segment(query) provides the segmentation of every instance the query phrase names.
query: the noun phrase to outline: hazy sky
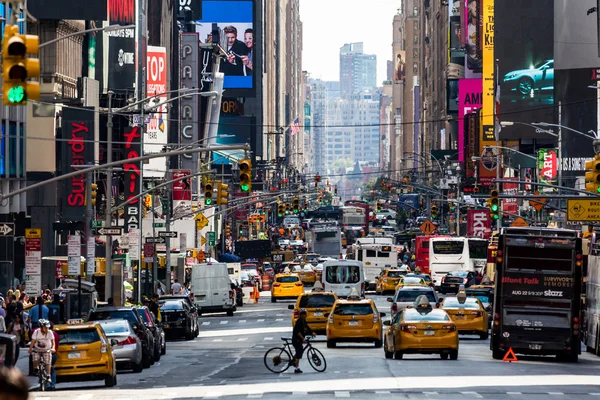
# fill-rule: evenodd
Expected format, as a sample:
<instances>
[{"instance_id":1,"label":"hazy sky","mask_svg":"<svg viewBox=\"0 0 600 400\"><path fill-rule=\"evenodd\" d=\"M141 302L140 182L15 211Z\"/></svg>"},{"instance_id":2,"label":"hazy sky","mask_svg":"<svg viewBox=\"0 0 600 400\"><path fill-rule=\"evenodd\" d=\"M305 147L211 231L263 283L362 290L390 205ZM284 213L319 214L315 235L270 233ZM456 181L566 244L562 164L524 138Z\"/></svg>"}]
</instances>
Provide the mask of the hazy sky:
<instances>
[{"instance_id":1,"label":"hazy sky","mask_svg":"<svg viewBox=\"0 0 600 400\"><path fill-rule=\"evenodd\" d=\"M300 0L300 16L303 23L303 70L308 71L311 77L327 80L339 80L339 49L344 43L359 42L364 42L364 53L369 54L375 54L377 58L377 84L381 85L382 81L386 79L387 61L392 59L392 21L402 0Z\"/></svg>"}]
</instances>

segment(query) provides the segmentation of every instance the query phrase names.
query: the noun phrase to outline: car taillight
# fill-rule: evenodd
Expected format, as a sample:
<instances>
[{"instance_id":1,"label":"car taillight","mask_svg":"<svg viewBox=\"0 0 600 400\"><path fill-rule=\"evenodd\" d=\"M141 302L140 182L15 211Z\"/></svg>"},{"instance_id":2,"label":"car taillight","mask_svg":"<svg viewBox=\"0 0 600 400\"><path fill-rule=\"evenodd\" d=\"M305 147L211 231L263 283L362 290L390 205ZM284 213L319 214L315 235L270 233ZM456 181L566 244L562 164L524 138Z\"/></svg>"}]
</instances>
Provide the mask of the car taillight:
<instances>
[{"instance_id":1,"label":"car taillight","mask_svg":"<svg viewBox=\"0 0 600 400\"><path fill-rule=\"evenodd\" d=\"M401 331L405 332L409 332L413 331L418 329L417 328L416 326L408 325L402 325L401 327Z\"/></svg>"},{"instance_id":2,"label":"car taillight","mask_svg":"<svg viewBox=\"0 0 600 400\"><path fill-rule=\"evenodd\" d=\"M442 284L444 282L446 277L442 277L441 280Z\"/></svg>"},{"instance_id":3,"label":"car taillight","mask_svg":"<svg viewBox=\"0 0 600 400\"><path fill-rule=\"evenodd\" d=\"M280 283L275 282L272 286L275 287L280 287L281 286Z\"/></svg>"},{"instance_id":4,"label":"car taillight","mask_svg":"<svg viewBox=\"0 0 600 400\"><path fill-rule=\"evenodd\" d=\"M373 316L373 323L377 323L379 320L379 316L376 312Z\"/></svg>"},{"instance_id":5,"label":"car taillight","mask_svg":"<svg viewBox=\"0 0 600 400\"><path fill-rule=\"evenodd\" d=\"M393 303L391 307L392 314L393 313L397 313L398 311L398 307L396 303Z\"/></svg>"},{"instance_id":6,"label":"car taillight","mask_svg":"<svg viewBox=\"0 0 600 400\"><path fill-rule=\"evenodd\" d=\"M452 324L448 325L444 325L443 324L442 329L449 330L447 331L452 332L456 331L456 326Z\"/></svg>"},{"instance_id":7,"label":"car taillight","mask_svg":"<svg viewBox=\"0 0 600 400\"><path fill-rule=\"evenodd\" d=\"M297 282L296 281L295 286L303 286L303 283L301 282Z\"/></svg>"},{"instance_id":8,"label":"car taillight","mask_svg":"<svg viewBox=\"0 0 600 400\"><path fill-rule=\"evenodd\" d=\"M471 312L470 314L478 317L482 315L482 313L478 311L473 311L475 312Z\"/></svg>"},{"instance_id":9,"label":"car taillight","mask_svg":"<svg viewBox=\"0 0 600 400\"><path fill-rule=\"evenodd\" d=\"M328 323L329 323L333 324L334 322L334 318L333 314L331 314L328 319Z\"/></svg>"},{"instance_id":10,"label":"car taillight","mask_svg":"<svg viewBox=\"0 0 600 400\"><path fill-rule=\"evenodd\" d=\"M122 345L120 346L127 345L136 344L136 340L134 337L130 336L124 340L118 343L118 345Z\"/></svg>"},{"instance_id":11,"label":"car taillight","mask_svg":"<svg viewBox=\"0 0 600 400\"><path fill-rule=\"evenodd\" d=\"M295 318L299 318L299 310L297 309L296 308L293 312L293 317Z\"/></svg>"},{"instance_id":12,"label":"car taillight","mask_svg":"<svg viewBox=\"0 0 600 400\"><path fill-rule=\"evenodd\" d=\"M467 278L463 278L463 283L465 283L465 285L468 281L468 279Z\"/></svg>"}]
</instances>

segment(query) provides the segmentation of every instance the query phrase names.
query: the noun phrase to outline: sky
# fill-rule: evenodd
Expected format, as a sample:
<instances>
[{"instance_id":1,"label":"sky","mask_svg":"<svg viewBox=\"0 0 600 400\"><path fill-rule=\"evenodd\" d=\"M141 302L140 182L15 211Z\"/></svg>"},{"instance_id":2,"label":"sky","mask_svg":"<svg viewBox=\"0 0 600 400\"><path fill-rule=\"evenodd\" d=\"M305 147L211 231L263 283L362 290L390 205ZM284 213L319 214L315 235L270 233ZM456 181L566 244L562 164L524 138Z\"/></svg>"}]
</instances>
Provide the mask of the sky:
<instances>
[{"instance_id":1,"label":"sky","mask_svg":"<svg viewBox=\"0 0 600 400\"><path fill-rule=\"evenodd\" d=\"M326 80L339 80L339 50L345 43L364 42L364 53L369 54L375 54L377 58L377 85L387 78L387 61L392 59L392 24L393 18L401 4L401 0L300 0L300 15L303 25L303 70L308 71L311 77Z\"/></svg>"}]
</instances>

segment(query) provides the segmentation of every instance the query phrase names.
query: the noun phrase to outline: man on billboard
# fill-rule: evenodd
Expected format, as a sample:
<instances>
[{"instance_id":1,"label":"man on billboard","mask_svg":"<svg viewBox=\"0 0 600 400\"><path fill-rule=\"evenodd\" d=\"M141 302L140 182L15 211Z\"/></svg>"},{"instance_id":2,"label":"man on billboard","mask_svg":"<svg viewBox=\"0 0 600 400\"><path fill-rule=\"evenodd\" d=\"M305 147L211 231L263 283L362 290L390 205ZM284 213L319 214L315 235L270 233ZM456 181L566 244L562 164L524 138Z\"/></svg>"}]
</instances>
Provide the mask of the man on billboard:
<instances>
[{"instance_id":1,"label":"man on billboard","mask_svg":"<svg viewBox=\"0 0 600 400\"><path fill-rule=\"evenodd\" d=\"M398 53L396 57L396 70L395 75L396 81L404 81L405 77L405 63L404 61L401 53Z\"/></svg>"},{"instance_id":2,"label":"man on billboard","mask_svg":"<svg viewBox=\"0 0 600 400\"><path fill-rule=\"evenodd\" d=\"M479 42L478 33L479 27L478 0L469 0L468 2L467 17L468 15L467 31L468 35L467 40L467 57L468 69L476 71L480 71L482 67L482 61L480 56L478 53L478 40Z\"/></svg>"},{"instance_id":3,"label":"man on billboard","mask_svg":"<svg viewBox=\"0 0 600 400\"><path fill-rule=\"evenodd\" d=\"M227 40L227 50L226 48L227 57L222 61L220 69L225 75L236 76L244 76L244 65L241 57L248 56L249 50L245 43L237 39L237 28L231 25L224 27L223 31Z\"/></svg>"},{"instance_id":4,"label":"man on billboard","mask_svg":"<svg viewBox=\"0 0 600 400\"><path fill-rule=\"evenodd\" d=\"M248 50L248 54L241 57L244 68L244 75L249 76L252 74L253 66L253 48L254 44L253 33L253 29L247 28L244 34L244 42Z\"/></svg>"}]
</instances>

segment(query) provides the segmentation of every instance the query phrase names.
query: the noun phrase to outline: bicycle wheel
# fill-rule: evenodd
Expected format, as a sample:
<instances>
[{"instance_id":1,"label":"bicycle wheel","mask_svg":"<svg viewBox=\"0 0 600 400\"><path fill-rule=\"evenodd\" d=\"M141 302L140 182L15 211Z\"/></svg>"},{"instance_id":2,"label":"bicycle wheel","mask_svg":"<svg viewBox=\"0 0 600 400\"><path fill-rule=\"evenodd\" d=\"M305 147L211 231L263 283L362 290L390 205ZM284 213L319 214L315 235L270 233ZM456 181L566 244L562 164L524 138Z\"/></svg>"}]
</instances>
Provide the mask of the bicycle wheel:
<instances>
[{"instance_id":1,"label":"bicycle wheel","mask_svg":"<svg viewBox=\"0 0 600 400\"><path fill-rule=\"evenodd\" d=\"M46 374L47 374L45 370L46 367L40 362L38 365L38 370L39 390L41 391L45 391L46 389Z\"/></svg>"},{"instance_id":2,"label":"bicycle wheel","mask_svg":"<svg viewBox=\"0 0 600 400\"><path fill-rule=\"evenodd\" d=\"M289 368L292 361L292 357L286 349L282 347L276 347L272 348L265 353L264 360L265 365L271 372L276 373L283 373Z\"/></svg>"},{"instance_id":3,"label":"bicycle wheel","mask_svg":"<svg viewBox=\"0 0 600 400\"><path fill-rule=\"evenodd\" d=\"M318 349L311 347L307 352L307 357L310 365L318 372L325 372L327 364L324 356Z\"/></svg>"}]
</instances>

